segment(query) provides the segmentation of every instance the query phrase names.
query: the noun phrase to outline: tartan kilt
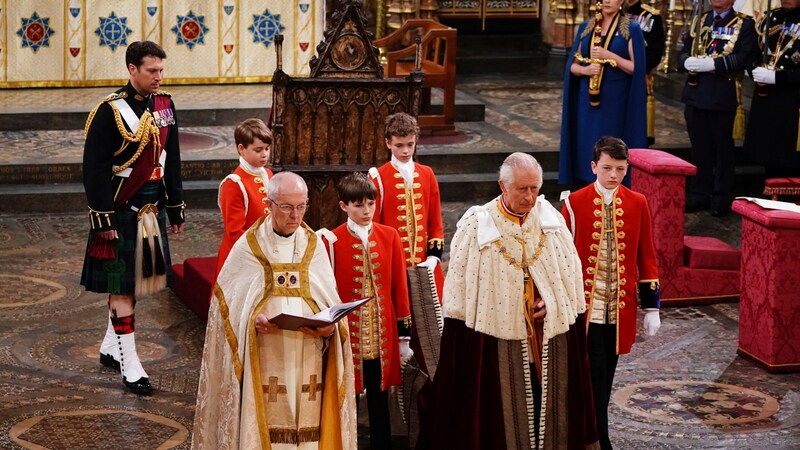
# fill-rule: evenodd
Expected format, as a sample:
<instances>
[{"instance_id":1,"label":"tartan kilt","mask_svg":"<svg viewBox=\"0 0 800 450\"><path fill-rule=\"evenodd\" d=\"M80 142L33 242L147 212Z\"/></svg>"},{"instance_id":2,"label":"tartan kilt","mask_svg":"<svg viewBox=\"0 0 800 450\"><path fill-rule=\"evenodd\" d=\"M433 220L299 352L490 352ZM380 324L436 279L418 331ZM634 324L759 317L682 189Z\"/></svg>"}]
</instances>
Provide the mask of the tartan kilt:
<instances>
[{"instance_id":1,"label":"tartan kilt","mask_svg":"<svg viewBox=\"0 0 800 450\"><path fill-rule=\"evenodd\" d=\"M161 200L160 181L149 181L143 187L130 201L115 211L115 218L119 239L115 242L116 252L116 260L102 260L89 256L89 248L94 232L90 229L84 258L84 262L81 276L81 283L87 291L112 294L135 295L135 254L138 219L138 213L131 209L131 205L139 208L143 205ZM172 284L172 269L167 234L167 219L164 202L159 201L157 219L163 251L168 286ZM109 272L112 277L119 276L119 289L109 290Z\"/></svg>"}]
</instances>

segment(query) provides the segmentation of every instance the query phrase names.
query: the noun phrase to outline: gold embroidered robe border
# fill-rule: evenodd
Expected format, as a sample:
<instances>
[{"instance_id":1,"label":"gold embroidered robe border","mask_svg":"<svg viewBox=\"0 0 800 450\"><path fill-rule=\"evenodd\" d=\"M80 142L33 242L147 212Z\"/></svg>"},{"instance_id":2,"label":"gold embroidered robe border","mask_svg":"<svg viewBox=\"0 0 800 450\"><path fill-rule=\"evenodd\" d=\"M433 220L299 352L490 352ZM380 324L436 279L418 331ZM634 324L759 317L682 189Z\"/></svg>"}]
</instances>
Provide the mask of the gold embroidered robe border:
<instances>
[{"instance_id":1,"label":"gold embroidered robe border","mask_svg":"<svg viewBox=\"0 0 800 450\"><path fill-rule=\"evenodd\" d=\"M270 395L279 397L286 383L279 378L271 379L272 373L280 369L270 362L262 368L262 358L269 357L270 348L263 354L265 342L254 330L255 316L279 294L297 293L274 288L279 269L287 269L271 262L278 237L273 231L270 218L261 218L232 248L228 262L221 271L214 289L214 300L211 306L201 369L192 446L197 449L203 448L280 449L293 448L356 449L355 392L353 388L352 357L346 322L340 322L323 352L321 339L304 336L302 344L305 351L307 340L313 349L311 359L319 361L319 374L313 369L297 388L302 391L304 383L308 385L301 397L319 399L321 411L318 421L308 428L318 427L319 439L301 446L277 443L282 425L280 415L269 411ZM335 290L335 280L323 247L316 244L317 236L305 225L295 233L294 259L298 260L309 253L307 279L298 278L303 290L303 298L294 298L312 311L330 307L340 302ZM296 441L316 436L301 423L287 440ZM295 289L287 284L283 289ZM277 425L273 438L273 425ZM285 276L284 283L291 284Z\"/></svg>"}]
</instances>

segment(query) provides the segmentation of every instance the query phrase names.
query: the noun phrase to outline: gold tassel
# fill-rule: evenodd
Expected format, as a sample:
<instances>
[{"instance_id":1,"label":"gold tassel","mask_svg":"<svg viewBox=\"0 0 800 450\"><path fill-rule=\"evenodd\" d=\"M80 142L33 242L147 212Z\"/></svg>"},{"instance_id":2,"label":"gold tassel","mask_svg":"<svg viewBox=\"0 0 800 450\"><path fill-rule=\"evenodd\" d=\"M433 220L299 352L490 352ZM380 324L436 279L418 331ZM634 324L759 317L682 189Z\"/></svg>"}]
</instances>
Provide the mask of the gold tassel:
<instances>
[{"instance_id":1,"label":"gold tassel","mask_svg":"<svg viewBox=\"0 0 800 450\"><path fill-rule=\"evenodd\" d=\"M652 74L647 74L646 78L647 94L646 106L647 122L647 135L650 139L655 137L655 122L654 99L654 82Z\"/></svg>"},{"instance_id":2,"label":"gold tassel","mask_svg":"<svg viewBox=\"0 0 800 450\"><path fill-rule=\"evenodd\" d=\"M741 84L741 80L736 80L736 90L738 106L737 106L733 130L733 139L740 140L744 138L745 128L745 117L744 110L742 105Z\"/></svg>"},{"instance_id":3,"label":"gold tassel","mask_svg":"<svg viewBox=\"0 0 800 450\"><path fill-rule=\"evenodd\" d=\"M736 113L734 124L733 133L733 139L740 140L744 138L745 126L745 116L743 107L740 103L737 108Z\"/></svg>"}]
</instances>

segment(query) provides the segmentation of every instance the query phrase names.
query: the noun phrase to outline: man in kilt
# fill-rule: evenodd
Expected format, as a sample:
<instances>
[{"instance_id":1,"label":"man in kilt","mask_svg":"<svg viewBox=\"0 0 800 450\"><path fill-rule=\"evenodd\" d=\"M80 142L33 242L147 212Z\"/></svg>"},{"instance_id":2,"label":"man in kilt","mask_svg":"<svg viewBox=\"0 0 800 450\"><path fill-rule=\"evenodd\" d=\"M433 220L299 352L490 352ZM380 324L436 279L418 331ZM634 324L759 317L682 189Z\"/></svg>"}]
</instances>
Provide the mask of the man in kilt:
<instances>
[{"instance_id":1,"label":"man in kilt","mask_svg":"<svg viewBox=\"0 0 800 450\"><path fill-rule=\"evenodd\" d=\"M149 394L152 389L148 375L141 366L136 350L134 334L136 297L153 293L167 286L172 273L166 233L168 215L173 233L181 233L184 227L184 207L180 169L179 139L174 106L169 94L159 91L166 53L154 42L142 41L131 43L126 52L126 64L131 79L127 85L110 95L89 114L85 129L86 138L83 162L84 185L89 207L90 231L81 278L81 283L87 291L108 293L109 319L105 337L100 348L100 363L121 370L124 385L133 393Z\"/></svg>"}]
</instances>

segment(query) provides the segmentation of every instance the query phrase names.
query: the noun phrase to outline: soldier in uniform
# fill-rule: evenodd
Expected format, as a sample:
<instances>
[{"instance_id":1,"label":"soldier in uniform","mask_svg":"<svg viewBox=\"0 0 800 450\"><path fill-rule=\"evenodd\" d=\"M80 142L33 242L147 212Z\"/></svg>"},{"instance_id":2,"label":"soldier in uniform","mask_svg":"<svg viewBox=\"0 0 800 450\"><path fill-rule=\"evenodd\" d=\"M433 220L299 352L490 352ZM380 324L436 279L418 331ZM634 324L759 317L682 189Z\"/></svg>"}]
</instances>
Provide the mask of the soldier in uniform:
<instances>
[{"instance_id":1,"label":"soldier in uniform","mask_svg":"<svg viewBox=\"0 0 800 450\"><path fill-rule=\"evenodd\" d=\"M638 0L631 0L627 12L631 20L637 22L642 30L645 42L645 60L647 95L647 137L648 145L652 145L655 141L654 130L654 83L652 70L658 66L664 53L665 45L665 35L662 18L659 10Z\"/></svg>"},{"instance_id":2,"label":"soldier in uniform","mask_svg":"<svg viewBox=\"0 0 800 450\"><path fill-rule=\"evenodd\" d=\"M135 394L146 394L152 391L148 375L141 366L136 350L134 309L137 296L153 293L167 286L172 273L166 233L168 215L173 233L181 233L184 227L184 204L182 197L178 132L174 105L169 95L159 90L166 56L164 50L152 41L131 43L126 52L126 62L130 77L129 84L109 96L90 113L85 128L86 137L83 161L84 185L89 206L90 232L80 283L89 291L108 293L109 319L105 337L100 348L100 363L121 370L124 385Z\"/></svg>"},{"instance_id":3,"label":"soldier in uniform","mask_svg":"<svg viewBox=\"0 0 800 450\"><path fill-rule=\"evenodd\" d=\"M745 151L766 168L766 177L795 176L800 175L800 142L798 142L798 126L800 102L800 42L796 41L800 33L800 0L781 0L781 6L762 16L757 26L760 36L758 42L764 52L764 32L769 22L769 27L767 59L762 66L755 68L752 72L753 78L757 83L753 94L748 126L744 146Z\"/></svg>"},{"instance_id":4,"label":"soldier in uniform","mask_svg":"<svg viewBox=\"0 0 800 450\"><path fill-rule=\"evenodd\" d=\"M685 107L685 120L693 150L692 157L698 171L692 181L687 198L687 209L693 210L710 207L712 216L718 217L729 214L734 194L734 123L741 104L741 78L744 70L751 67L757 54L755 26L752 19L732 9L733 0L711 0L712 10L695 17L690 26L690 33L679 56L679 67L689 72L682 97Z\"/></svg>"}]
</instances>

